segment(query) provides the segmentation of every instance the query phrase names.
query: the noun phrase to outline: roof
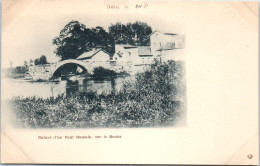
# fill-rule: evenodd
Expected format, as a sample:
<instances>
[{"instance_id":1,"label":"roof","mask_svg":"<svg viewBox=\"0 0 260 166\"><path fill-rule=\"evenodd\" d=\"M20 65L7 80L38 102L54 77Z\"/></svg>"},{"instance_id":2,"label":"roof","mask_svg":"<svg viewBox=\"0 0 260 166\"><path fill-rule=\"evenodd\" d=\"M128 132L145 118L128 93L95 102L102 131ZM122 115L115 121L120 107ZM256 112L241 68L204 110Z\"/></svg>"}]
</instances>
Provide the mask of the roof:
<instances>
[{"instance_id":1,"label":"roof","mask_svg":"<svg viewBox=\"0 0 260 166\"><path fill-rule=\"evenodd\" d=\"M81 60L84 59L90 59L99 52L102 51L104 52L110 56L110 54L105 51L101 49L94 49L88 52L85 52L75 59Z\"/></svg>"},{"instance_id":2,"label":"roof","mask_svg":"<svg viewBox=\"0 0 260 166\"><path fill-rule=\"evenodd\" d=\"M171 33L162 33L156 30L152 32L149 36L149 37L155 33L156 32L158 32L165 35L177 35L179 34Z\"/></svg>"},{"instance_id":3,"label":"roof","mask_svg":"<svg viewBox=\"0 0 260 166\"><path fill-rule=\"evenodd\" d=\"M169 42L165 44L160 47L157 51L166 50L171 50L175 49L175 43L171 42Z\"/></svg>"},{"instance_id":4,"label":"roof","mask_svg":"<svg viewBox=\"0 0 260 166\"><path fill-rule=\"evenodd\" d=\"M164 33L162 34L169 35L176 35L178 34L172 33Z\"/></svg>"},{"instance_id":5,"label":"roof","mask_svg":"<svg viewBox=\"0 0 260 166\"><path fill-rule=\"evenodd\" d=\"M149 36L149 37L155 33L155 32L159 32L156 30L152 32Z\"/></svg>"},{"instance_id":6,"label":"roof","mask_svg":"<svg viewBox=\"0 0 260 166\"><path fill-rule=\"evenodd\" d=\"M139 46L138 49L138 55L141 56L153 56L153 54L151 52L151 48L148 46Z\"/></svg>"},{"instance_id":7,"label":"roof","mask_svg":"<svg viewBox=\"0 0 260 166\"><path fill-rule=\"evenodd\" d=\"M127 44L115 44L123 47L126 49L131 48L136 48L138 46L135 46Z\"/></svg>"},{"instance_id":8,"label":"roof","mask_svg":"<svg viewBox=\"0 0 260 166\"><path fill-rule=\"evenodd\" d=\"M134 46L129 44L124 44L123 47L126 48L134 48L138 46Z\"/></svg>"}]
</instances>

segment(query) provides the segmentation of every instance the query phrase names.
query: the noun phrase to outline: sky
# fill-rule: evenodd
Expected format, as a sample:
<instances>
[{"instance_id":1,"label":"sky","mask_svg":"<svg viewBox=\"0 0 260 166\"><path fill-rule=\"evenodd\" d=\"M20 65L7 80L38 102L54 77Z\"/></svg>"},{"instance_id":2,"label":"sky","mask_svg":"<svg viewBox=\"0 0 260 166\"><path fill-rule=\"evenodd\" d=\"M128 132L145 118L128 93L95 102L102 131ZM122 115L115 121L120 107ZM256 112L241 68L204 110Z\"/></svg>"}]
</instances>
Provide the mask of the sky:
<instances>
[{"instance_id":1,"label":"sky","mask_svg":"<svg viewBox=\"0 0 260 166\"><path fill-rule=\"evenodd\" d=\"M97 0L96 3L89 3L89 1L75 0L36 0L22 9L13 20L5 29L3 33L2 48L2 68L10 67L10 63L12 60L14 66L23 65L24 61L26 60L39 58L42 55L46 55L48 62L55 62L60 59L54 54L55 46L51 44L53 39L58 36L63 27L72 20L76 20L85 25L89 28L93 27L100 26L107 30L109 25L119 22L125 23L129 22L142 21L147 23L151 26L153 30L157 30L163 32L184 34L184 30L182 26L182 18L180 9L176 8L170 18L170 22L167 14L166 16L161 8L167 6L167 3L163 4L150 3L138 3L139 5L146 6L145 8L136 9L135 7L137 3L133 2L119 1L118 2L112 1L103 1ZM117 5L121 9L108 9L108 5ZM123 9L126 4L129 9ZM3 17L5 17L5 13L3 13Z\"/></svg>"}]
</instances>

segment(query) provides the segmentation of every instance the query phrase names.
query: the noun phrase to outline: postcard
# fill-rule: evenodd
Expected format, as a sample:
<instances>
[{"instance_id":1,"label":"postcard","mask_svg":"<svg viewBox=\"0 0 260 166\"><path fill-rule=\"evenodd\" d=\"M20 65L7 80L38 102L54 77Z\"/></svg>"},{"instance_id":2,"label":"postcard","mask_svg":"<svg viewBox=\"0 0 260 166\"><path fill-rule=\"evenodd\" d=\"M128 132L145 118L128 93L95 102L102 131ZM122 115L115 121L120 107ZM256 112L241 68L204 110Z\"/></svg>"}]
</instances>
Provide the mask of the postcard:
<instances>
[{"instance_id":1,"label":"postcard","mask_svg":"<svg viewBox=\"0 0 260 166\"><path fill-rule=\"evenodd\" d=\"M259 136L258 129L258 2L168 1L104 0L3 0L2 9L1 94L1 163L53 164L198 164L257 165L259 160L258 140Z\"/></svg>"}]
</instances>

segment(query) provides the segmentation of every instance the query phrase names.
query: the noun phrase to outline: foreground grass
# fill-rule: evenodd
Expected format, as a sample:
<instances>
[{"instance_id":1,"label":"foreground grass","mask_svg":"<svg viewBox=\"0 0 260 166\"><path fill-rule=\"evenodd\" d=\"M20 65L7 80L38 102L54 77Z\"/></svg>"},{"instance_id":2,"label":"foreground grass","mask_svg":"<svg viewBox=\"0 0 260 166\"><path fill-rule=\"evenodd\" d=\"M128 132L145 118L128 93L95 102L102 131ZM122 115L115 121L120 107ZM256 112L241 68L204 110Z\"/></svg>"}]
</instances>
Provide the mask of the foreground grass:
<instances>
[{"instance_id":1,"label":"foreground grass","mask_svg":"<svg viewBox=\"0 0 260 166\"><path fill-rule=\"evenodd\" d=\"M180 118L184 111L184 107L185 101L183 95L180 95L180 88L183 84L183 63L172 62L167 64L157 64L151 67L151 70L145 72L137 75L136 82L125 84L123 90L115 94L114 93L107 95L104 94L98 95L94 92L83 93L66 96L62 95L55 98L44 99L35 97L27 98L16 97L11 100L12 109L17 120L17 125L24 127L41 128L48 128L67 127L71 128L88 127L156 127L173 125Z\"/></svg>"}]
</instances>

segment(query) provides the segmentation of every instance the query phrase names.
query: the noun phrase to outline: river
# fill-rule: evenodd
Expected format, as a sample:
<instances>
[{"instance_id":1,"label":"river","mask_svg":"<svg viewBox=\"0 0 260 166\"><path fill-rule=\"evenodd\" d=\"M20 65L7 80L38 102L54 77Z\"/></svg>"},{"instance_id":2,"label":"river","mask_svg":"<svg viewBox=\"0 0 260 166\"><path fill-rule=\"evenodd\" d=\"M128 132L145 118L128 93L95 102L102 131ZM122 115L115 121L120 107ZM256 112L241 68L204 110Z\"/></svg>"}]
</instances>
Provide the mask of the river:
<instances>
[{"instance_id":1,"label":"river","mask_svg":"<svg viewBox=\"0 0 260 166\"><path fill-rule=\"evenodd\" d=\"M135 77L131 76L126 77L119 77L114 79L98 80L78 78L77 80L73 81L66 80L62 81L54 82L34 82L29 80L17 79L11 79L6 77L2 77L1 83L2 89L2 94L1 99L10 99L15 96L28 97L32 97L34 96L43 98L47 98L52 96L55 97L62 94L66 95L70 93L79 92L83 92L94 91L99 94L103 93L107 94L120 91L123 87L124 82L133 81Z\"/></svg>"}]
</instances>

